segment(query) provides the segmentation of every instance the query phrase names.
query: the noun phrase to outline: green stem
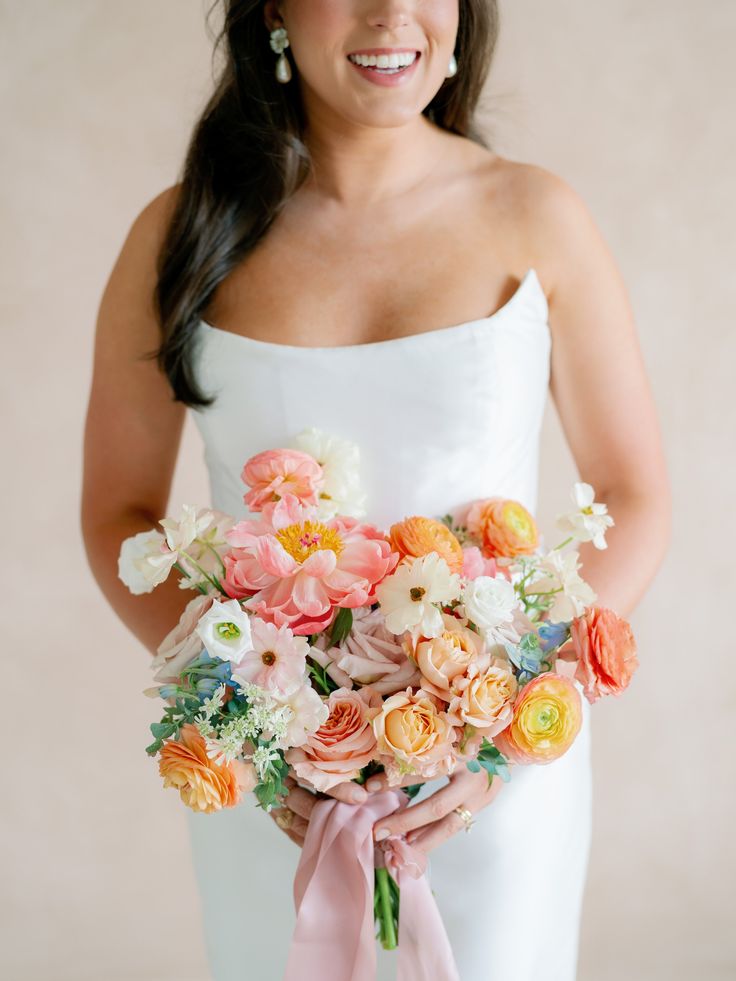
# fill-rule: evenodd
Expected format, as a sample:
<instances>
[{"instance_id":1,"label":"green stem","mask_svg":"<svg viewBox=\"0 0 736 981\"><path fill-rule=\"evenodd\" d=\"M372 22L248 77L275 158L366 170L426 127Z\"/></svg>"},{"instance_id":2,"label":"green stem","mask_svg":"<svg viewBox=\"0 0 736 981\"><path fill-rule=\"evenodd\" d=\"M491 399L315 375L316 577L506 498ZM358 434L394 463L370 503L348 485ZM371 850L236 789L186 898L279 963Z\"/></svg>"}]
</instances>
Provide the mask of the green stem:
<instances>
[{"instance_id":1,"label":"green stem","mask_svg":"<svg viewBox=\"0 0 736 981\"><path fill-rule=\"evenodd\" d=\"M570 542L574 540L574 536L570 536L565 540L561 543L555 546L548 551L553 551L558 550L562 548Z\"/></svg>"},{"instance_id":2,"label":"green stem","mask_svg":"<svg viewBox=\"0 0 736 981\"><path fill-rule=\"evenodd\" d=\"M389 873L387 867L379 867L375 871L376 888L378 892L378 901L380 932L381 940L383 948L389 950L397 949L397 939L394 924L393 911L390 892Z\"/></svg>"}]
</instances>

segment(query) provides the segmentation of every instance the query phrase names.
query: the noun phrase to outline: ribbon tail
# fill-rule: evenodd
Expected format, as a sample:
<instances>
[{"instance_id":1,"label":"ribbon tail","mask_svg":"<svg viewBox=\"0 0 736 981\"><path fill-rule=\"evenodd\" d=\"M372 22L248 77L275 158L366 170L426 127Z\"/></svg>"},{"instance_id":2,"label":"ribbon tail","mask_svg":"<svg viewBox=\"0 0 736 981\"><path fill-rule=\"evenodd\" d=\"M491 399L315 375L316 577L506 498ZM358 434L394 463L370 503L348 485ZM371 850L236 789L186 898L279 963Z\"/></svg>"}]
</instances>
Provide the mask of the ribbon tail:
<instances>
[{"instance_id":1,"label":"ribbon tail","mask_svg":"<svg viewBox=\"0 0 736 981\"><path fill-rule=\"evenodd\" d=\"M403 872L399 875L400 899L398 960L397 981L461 981L447 934L428 881L424 874L417 879Z\"/></svg>"}]
</instances>

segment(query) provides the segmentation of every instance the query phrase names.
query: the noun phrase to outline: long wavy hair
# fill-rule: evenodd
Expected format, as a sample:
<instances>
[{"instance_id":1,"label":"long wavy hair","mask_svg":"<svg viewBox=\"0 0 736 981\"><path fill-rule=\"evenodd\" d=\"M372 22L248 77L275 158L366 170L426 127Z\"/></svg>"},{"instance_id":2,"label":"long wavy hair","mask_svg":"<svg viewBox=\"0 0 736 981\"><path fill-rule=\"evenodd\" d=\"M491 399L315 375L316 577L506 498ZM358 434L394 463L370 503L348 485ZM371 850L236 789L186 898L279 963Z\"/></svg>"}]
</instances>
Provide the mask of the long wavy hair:
<instances>
[{"instance_id":1,"label":"long wavy hair","mask_svg":"<svg viewBox=\"0 0 736 981\"><path fill-rule=\"evenodd\" d=\"M293 81L285 85L276 80L275 63L263 17L264 0L215 0L210 15L224 3L224 22L215 44L215 53L223 53L214 91L195 126L186 153L173 210L159 255L154 299L161 332L161 345L143 357L156 360L169 379L174 400L200 410L216 401L200 389L195 376L194 339L199 322L218 285L259 242L290 197L310 173L311 160L303 138L306 121L295 69ZM454 52L461 70L445 81L422 113L440 128L469 138L488 149L488 144L473 120L495 49L499 27L497 0L459 0L459 23Z\"/></svg>"}]
</instances>

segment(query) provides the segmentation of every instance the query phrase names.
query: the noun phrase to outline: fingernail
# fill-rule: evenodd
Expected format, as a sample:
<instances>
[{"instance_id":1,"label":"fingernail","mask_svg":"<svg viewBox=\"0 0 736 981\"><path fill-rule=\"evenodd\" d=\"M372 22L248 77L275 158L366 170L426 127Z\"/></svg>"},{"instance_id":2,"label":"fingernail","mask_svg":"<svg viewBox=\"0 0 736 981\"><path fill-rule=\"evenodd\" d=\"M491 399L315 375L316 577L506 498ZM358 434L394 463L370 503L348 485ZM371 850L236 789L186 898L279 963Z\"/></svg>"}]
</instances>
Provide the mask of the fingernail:
<instances>
[{"instance_id":1,"label":"fingernail","mask_svg":"<svg viewBox=\"0 0 736 981\"><path fill-rule=\"evenodd\" d=\"M374 837L376 841L381 841L387 838L390 834L389 830L385 828L381 828L376 831Z\"/></svg>"},{"instance_id":2,"label":"fingernail","mask_svg":"<svg viewBox=\"0 0 736 981\"><path fill-rule=\"evenodd\" d=\"M369 791L378 791L381 787L381 783L380 779L372 778L367 781L366 786Z\"/></svg>"},{"instance_id":3,"label":"fingernail","mask_svg":"<svg viewBox=\"0 0 736 981\"><path fill-rule=\"evenodd\" d=\"M355 803L361 802L365 799L366 795L365 791L359 787L355 787L351 792L351 798Z\"/></svg>"}]
</instances>

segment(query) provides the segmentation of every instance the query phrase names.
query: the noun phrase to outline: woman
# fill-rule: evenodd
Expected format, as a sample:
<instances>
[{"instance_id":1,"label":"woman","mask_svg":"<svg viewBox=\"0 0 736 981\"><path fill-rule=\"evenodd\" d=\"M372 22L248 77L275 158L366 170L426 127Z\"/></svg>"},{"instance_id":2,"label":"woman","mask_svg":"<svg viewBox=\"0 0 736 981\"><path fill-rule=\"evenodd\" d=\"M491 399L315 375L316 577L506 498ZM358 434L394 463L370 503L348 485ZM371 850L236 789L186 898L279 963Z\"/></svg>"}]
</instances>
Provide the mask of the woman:
<instances>
[{"instance_id":1,"label":"woman","mask_svg":"<svg viewBox=\"0 0 736 981\"><path fill-rule=\"evenodd\" d=\"M359 444L370 519L383 528L409 514L439 515L479 497L500 494L536 507L539 426L549 388L580 474L616 517L605 553L582 545L584 572L601 602L626 617L644 593L665 552L669 526L669 491L656 417L622 277L581 199L563 180L542 168L502 158L486 145L472 119L496 42L497 4L488 0L229 0L222 40L225 62L220 82L193 135L182 181L153 200L136 218L110 277L100 308L85 443L83 523L90 564L112 607L152 654L188 600L172 579L145 597L131 595L115 575L119 543L167 514L167 501L186 409L190 407L204 439L214 507L245 518L240 473L244 460L264 448L284 445L311 424ZM430 878L464 981L573 981L590 831L589 712L585 701L585 725L571 751L550 766L518 768L507 786L461 769L444 784L427 785L420 802L375 829L406 832L430 857ZM211 815L188 815L214 981L281 978L293 920L291 885L299 853L281 834L302 843L313 798L295 784L276 825L250 804ZM393 977L392 956L379 952L379 975ZM475 816L471 834L461 834L464 810Z\"/></svg>"}]
</instances>

